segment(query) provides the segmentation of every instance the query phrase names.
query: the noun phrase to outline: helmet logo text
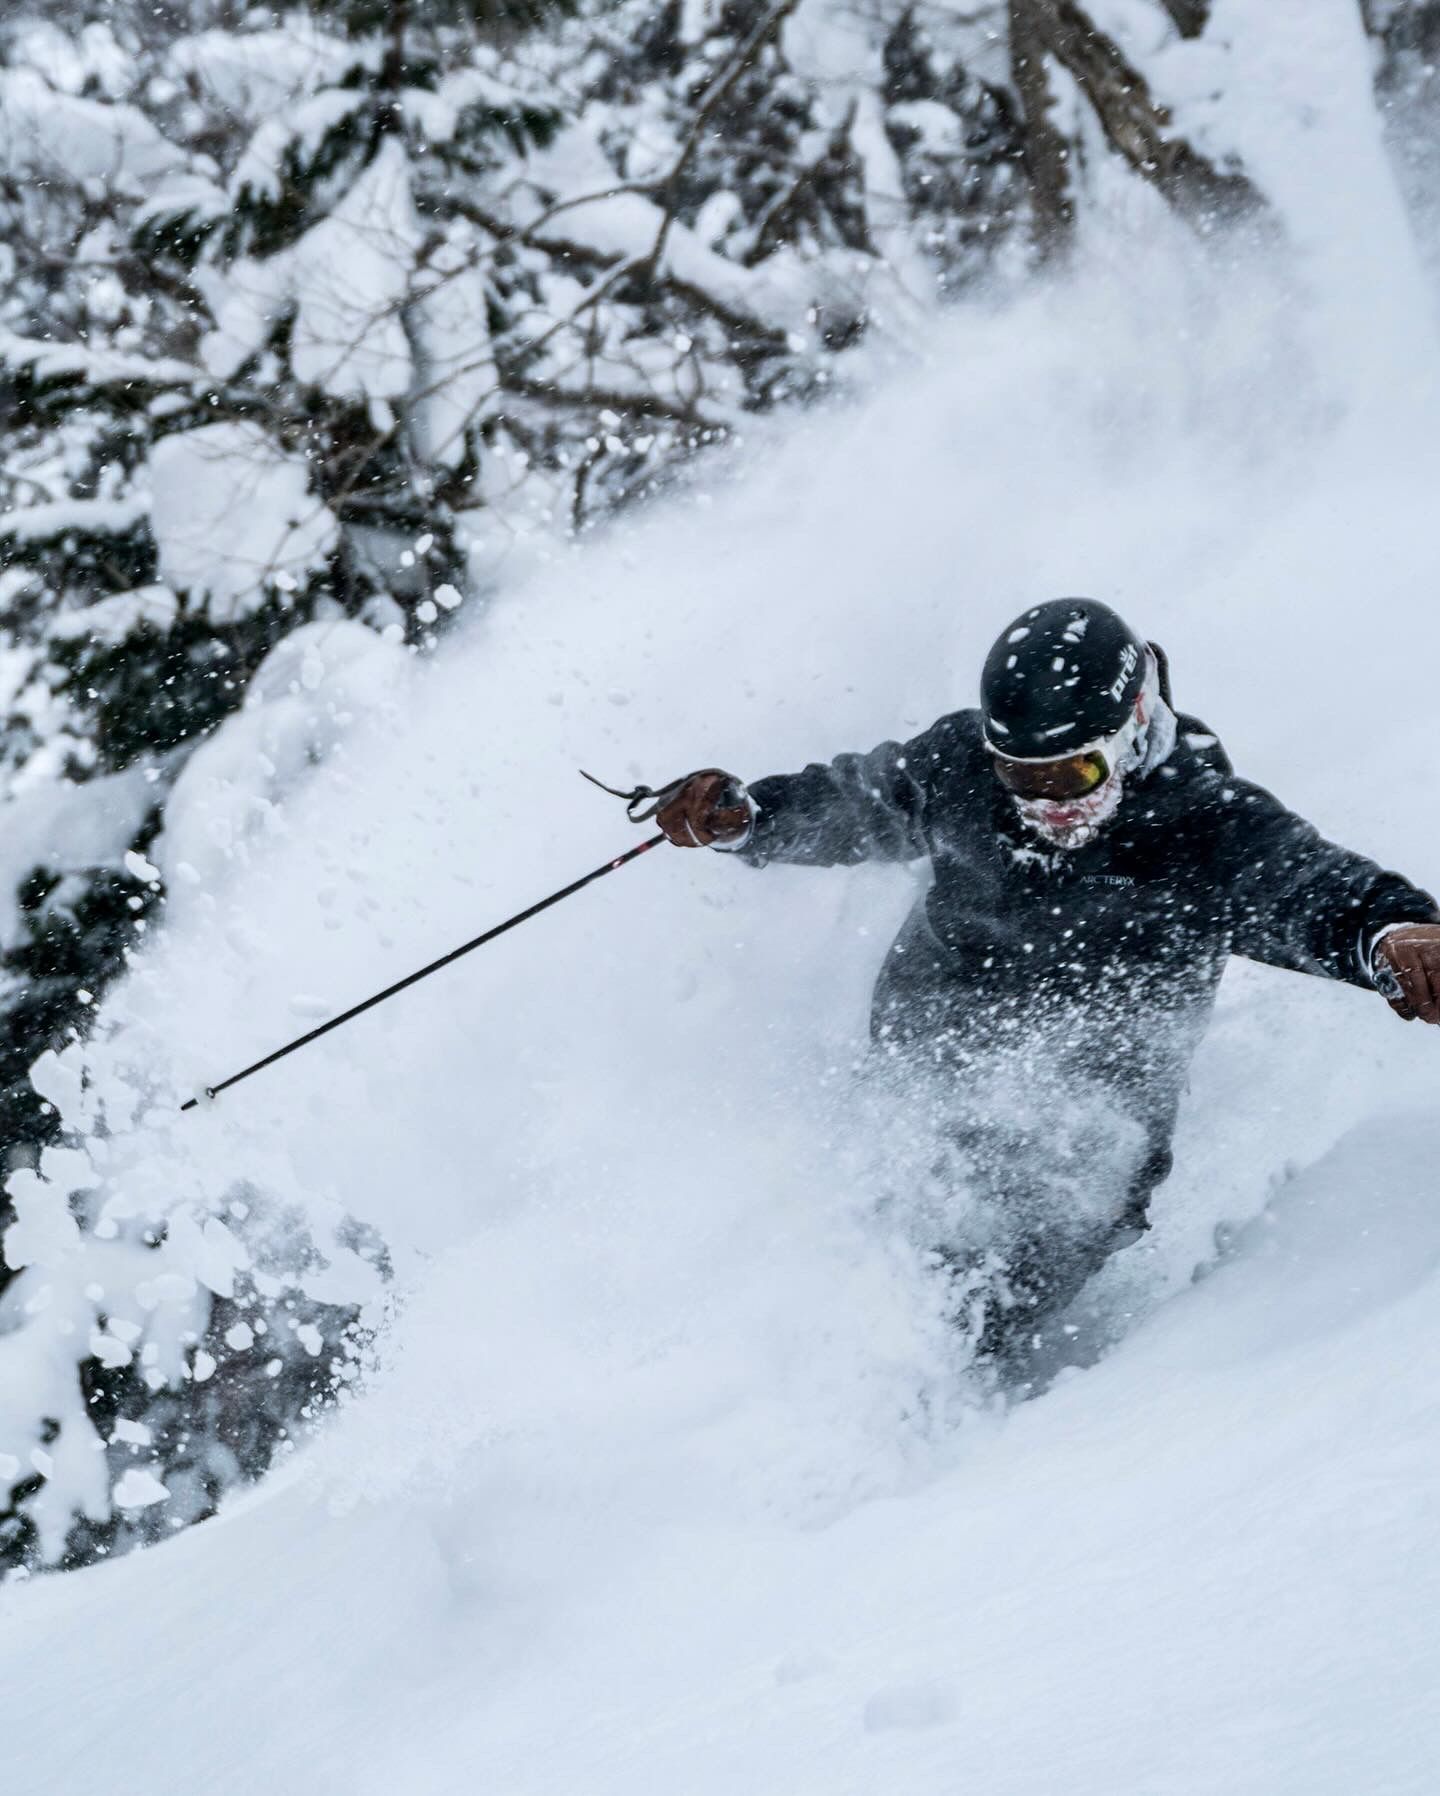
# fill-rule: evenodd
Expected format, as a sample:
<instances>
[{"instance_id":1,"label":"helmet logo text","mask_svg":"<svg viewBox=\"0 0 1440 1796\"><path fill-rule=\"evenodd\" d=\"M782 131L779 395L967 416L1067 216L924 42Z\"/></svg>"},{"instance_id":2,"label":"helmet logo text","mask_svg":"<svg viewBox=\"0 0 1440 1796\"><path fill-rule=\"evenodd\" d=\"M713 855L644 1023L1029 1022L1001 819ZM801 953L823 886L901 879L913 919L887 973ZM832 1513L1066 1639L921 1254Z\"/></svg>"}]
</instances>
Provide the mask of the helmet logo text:
<instances>
[{"instance_id":1,"label":"helmet logo text","mask_svg":"<svg viewBox=\"0 0 1440 1796\"><path fill-rule=\"evenodd\" d=\"M1108 691L1108 696L1118 701L1123 697L1125 686L1138 662L1138 653L1133 644L1126 643L1122 653L1119 673Z\"/></svg>"}]
</instances>

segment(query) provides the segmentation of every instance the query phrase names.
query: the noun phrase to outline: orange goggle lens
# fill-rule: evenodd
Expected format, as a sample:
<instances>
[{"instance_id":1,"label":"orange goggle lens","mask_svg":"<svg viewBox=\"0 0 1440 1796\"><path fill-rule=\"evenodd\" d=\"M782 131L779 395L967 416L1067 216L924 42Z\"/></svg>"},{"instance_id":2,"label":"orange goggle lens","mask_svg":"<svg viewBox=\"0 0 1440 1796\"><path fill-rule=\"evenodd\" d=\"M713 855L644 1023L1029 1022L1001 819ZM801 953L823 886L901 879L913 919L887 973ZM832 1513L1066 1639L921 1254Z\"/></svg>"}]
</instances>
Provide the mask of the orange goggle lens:
<instances>
[{"instance_id":1,"label":"orange goggle lens","mask_svg":"<svg viewBox=\"0 0 1440 1796\"><path fill-rule=\"evenodd\" d=\"M1099 751L1092 751L1052 761L1016 761L999 754L991 754L997 776L1006 788L1020 798L1030 800L1064 801L1077 799L1091 793L1108 778L1110 770L1106 757Z\"/></svg>"}]
</instances>

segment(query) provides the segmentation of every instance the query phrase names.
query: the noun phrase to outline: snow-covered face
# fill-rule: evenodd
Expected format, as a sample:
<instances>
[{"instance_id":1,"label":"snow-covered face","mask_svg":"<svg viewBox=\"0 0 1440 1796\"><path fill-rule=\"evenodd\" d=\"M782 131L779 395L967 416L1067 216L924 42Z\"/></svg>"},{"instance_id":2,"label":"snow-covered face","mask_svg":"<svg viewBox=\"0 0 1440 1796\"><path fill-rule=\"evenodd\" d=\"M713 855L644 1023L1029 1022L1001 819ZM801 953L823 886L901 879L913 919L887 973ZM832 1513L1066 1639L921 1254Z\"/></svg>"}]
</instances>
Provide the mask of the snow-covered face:
<instances>
[{"instance_id":1,"label":"snow-covered face","mask_svg":"<svg viewBox=\"0 0 1440 1796\"><path fill-rule=\"evenodd\" d=\"M1052 849L1075 850L1092 840L1121 807L1127 775L1147 765L1151 749L1158 750L1162 760L1173 743L1173 718L1160 699L1158 665L1150 654L1146 681L1136 700L1133 718L1117 736L1101 746L1113 769L1101 785L1080 797L1068 799L1027 799L1016 796L1012 799L1025 827ZM1151 721L1158 717L1170 724L1158 740L1152 741Z\"/></svg>"},{"instance_id":2,"label":"snow-covered face","mask_svg":"<svg viewBox=\"0 0 1440 1796\"><path fill-rule=\"evenodd\" d=\"M1051 847L1064 850L1079 848L1092 839L1119 809L1123 796L1125 774L1117 769L1094 791L1072 801L1014 799L1023 824Z\"/></svg>"}]
</instances>

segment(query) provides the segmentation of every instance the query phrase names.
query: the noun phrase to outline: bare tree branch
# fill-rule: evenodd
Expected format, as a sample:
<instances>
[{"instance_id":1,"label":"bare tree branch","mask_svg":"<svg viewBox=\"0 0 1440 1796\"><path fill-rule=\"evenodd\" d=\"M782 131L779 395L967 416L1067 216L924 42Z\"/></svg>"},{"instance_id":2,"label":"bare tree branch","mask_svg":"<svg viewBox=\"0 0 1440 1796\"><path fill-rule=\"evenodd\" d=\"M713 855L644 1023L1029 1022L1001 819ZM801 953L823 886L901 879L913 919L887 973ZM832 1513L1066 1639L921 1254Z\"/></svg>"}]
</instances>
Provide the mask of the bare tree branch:
<instances>
[{"instance_id":1,"label":"bare tree branch","mask_svg":"<svg viewBox=\"0 0 1440 1796\"><path fill-rule=\"evenodd\" d=\"M678 156L662 185L662 221L654 244L647 259L651 268L658 267L678 203L680 183L715 111L750 67L761 50L797 6L799 0L776 0L703 95Z\"/></svg>"},{"instance_id":2,"label":"bare tree branch","mask_svg":"<svg viewBox=\"0 0 1440 1796\"><path fill-rule=\"evenodd\" d=\"M754 267L763 260L783 233L797 222L801 204L807 192L817 188L824 175L847 159L855 160L851 136L858 111L858 101L852 98L842 118L831 134L825 147L813 161L802 165L791 182L777 192L762 212L755 228L751 247L742 258L743 266ZM865 226L867 239L869 234L868 219Z\"/></svg>"},{"instance_id":3,"label":"bare tree branch","mask_svg":"<svg viewBox=\"0 0 1440 1796\"><path fill-rule=\"evenodd\" d=\"M548 381L536 381L512 375L501 382L500 392L546 405L590 410L607 409L639 419L661 418L702 430L722 429L720 421L698 414L692 406L678 404L649 393L632 393L590 384L572 388Z\"/></svg>"}]
</instances>

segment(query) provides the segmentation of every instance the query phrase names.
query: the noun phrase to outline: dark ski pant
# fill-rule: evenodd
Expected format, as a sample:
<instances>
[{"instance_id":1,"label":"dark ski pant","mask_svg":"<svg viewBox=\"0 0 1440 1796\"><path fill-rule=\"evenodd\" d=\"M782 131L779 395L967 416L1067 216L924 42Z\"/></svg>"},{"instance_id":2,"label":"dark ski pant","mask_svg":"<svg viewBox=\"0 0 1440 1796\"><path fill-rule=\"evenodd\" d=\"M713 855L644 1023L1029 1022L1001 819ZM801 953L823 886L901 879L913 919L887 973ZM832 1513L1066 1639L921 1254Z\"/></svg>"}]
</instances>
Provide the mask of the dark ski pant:
<instances>
[{"instance_id":1,"label":"dark ski pant","mask_svg":"<svg viewBox=\"0 0 1440 1796\"><path fill-rule=\"evenodd\" d=\"M1169 1173L1173 1158L1167 1146L1153 1151L1132 1180L1121 1212L1109 1222L1082 1232L1022 1228L1004 1245L1003 1262L989 1282L983 1315L975 1342L976 1356L1018 1376L1036 1349L1043 1346L1065 1312L1112 1255L1138 1241L1149 1228L1148 1208L1151 1195ZM949 1257L941 1247L942 1262Z\"/></svg>"},{"instance_id":2,"label":"dark ski pant","mask_svg":"<svg viewBox=\"0 0 1440 1796\"><path fill-rule=\"evenodd\" d=\"M1171 1141L1188 1062L1209 1010L1189 1009L1158 1028L1149 1013L1143 1032L1117 1014L977 1005L948 982L905 991L888 979L877 992L872 1045L877 1069L937 1143L936 1181L962 1191L960 1210L985 1217L984 1242L935 1240L935 1254L954 1282L956 1323L974 1336L977 1356L1014 1372L1109 1258L1146 1232L1151 1196L1172 1170Z\"/></svg>"}]
</instances>

